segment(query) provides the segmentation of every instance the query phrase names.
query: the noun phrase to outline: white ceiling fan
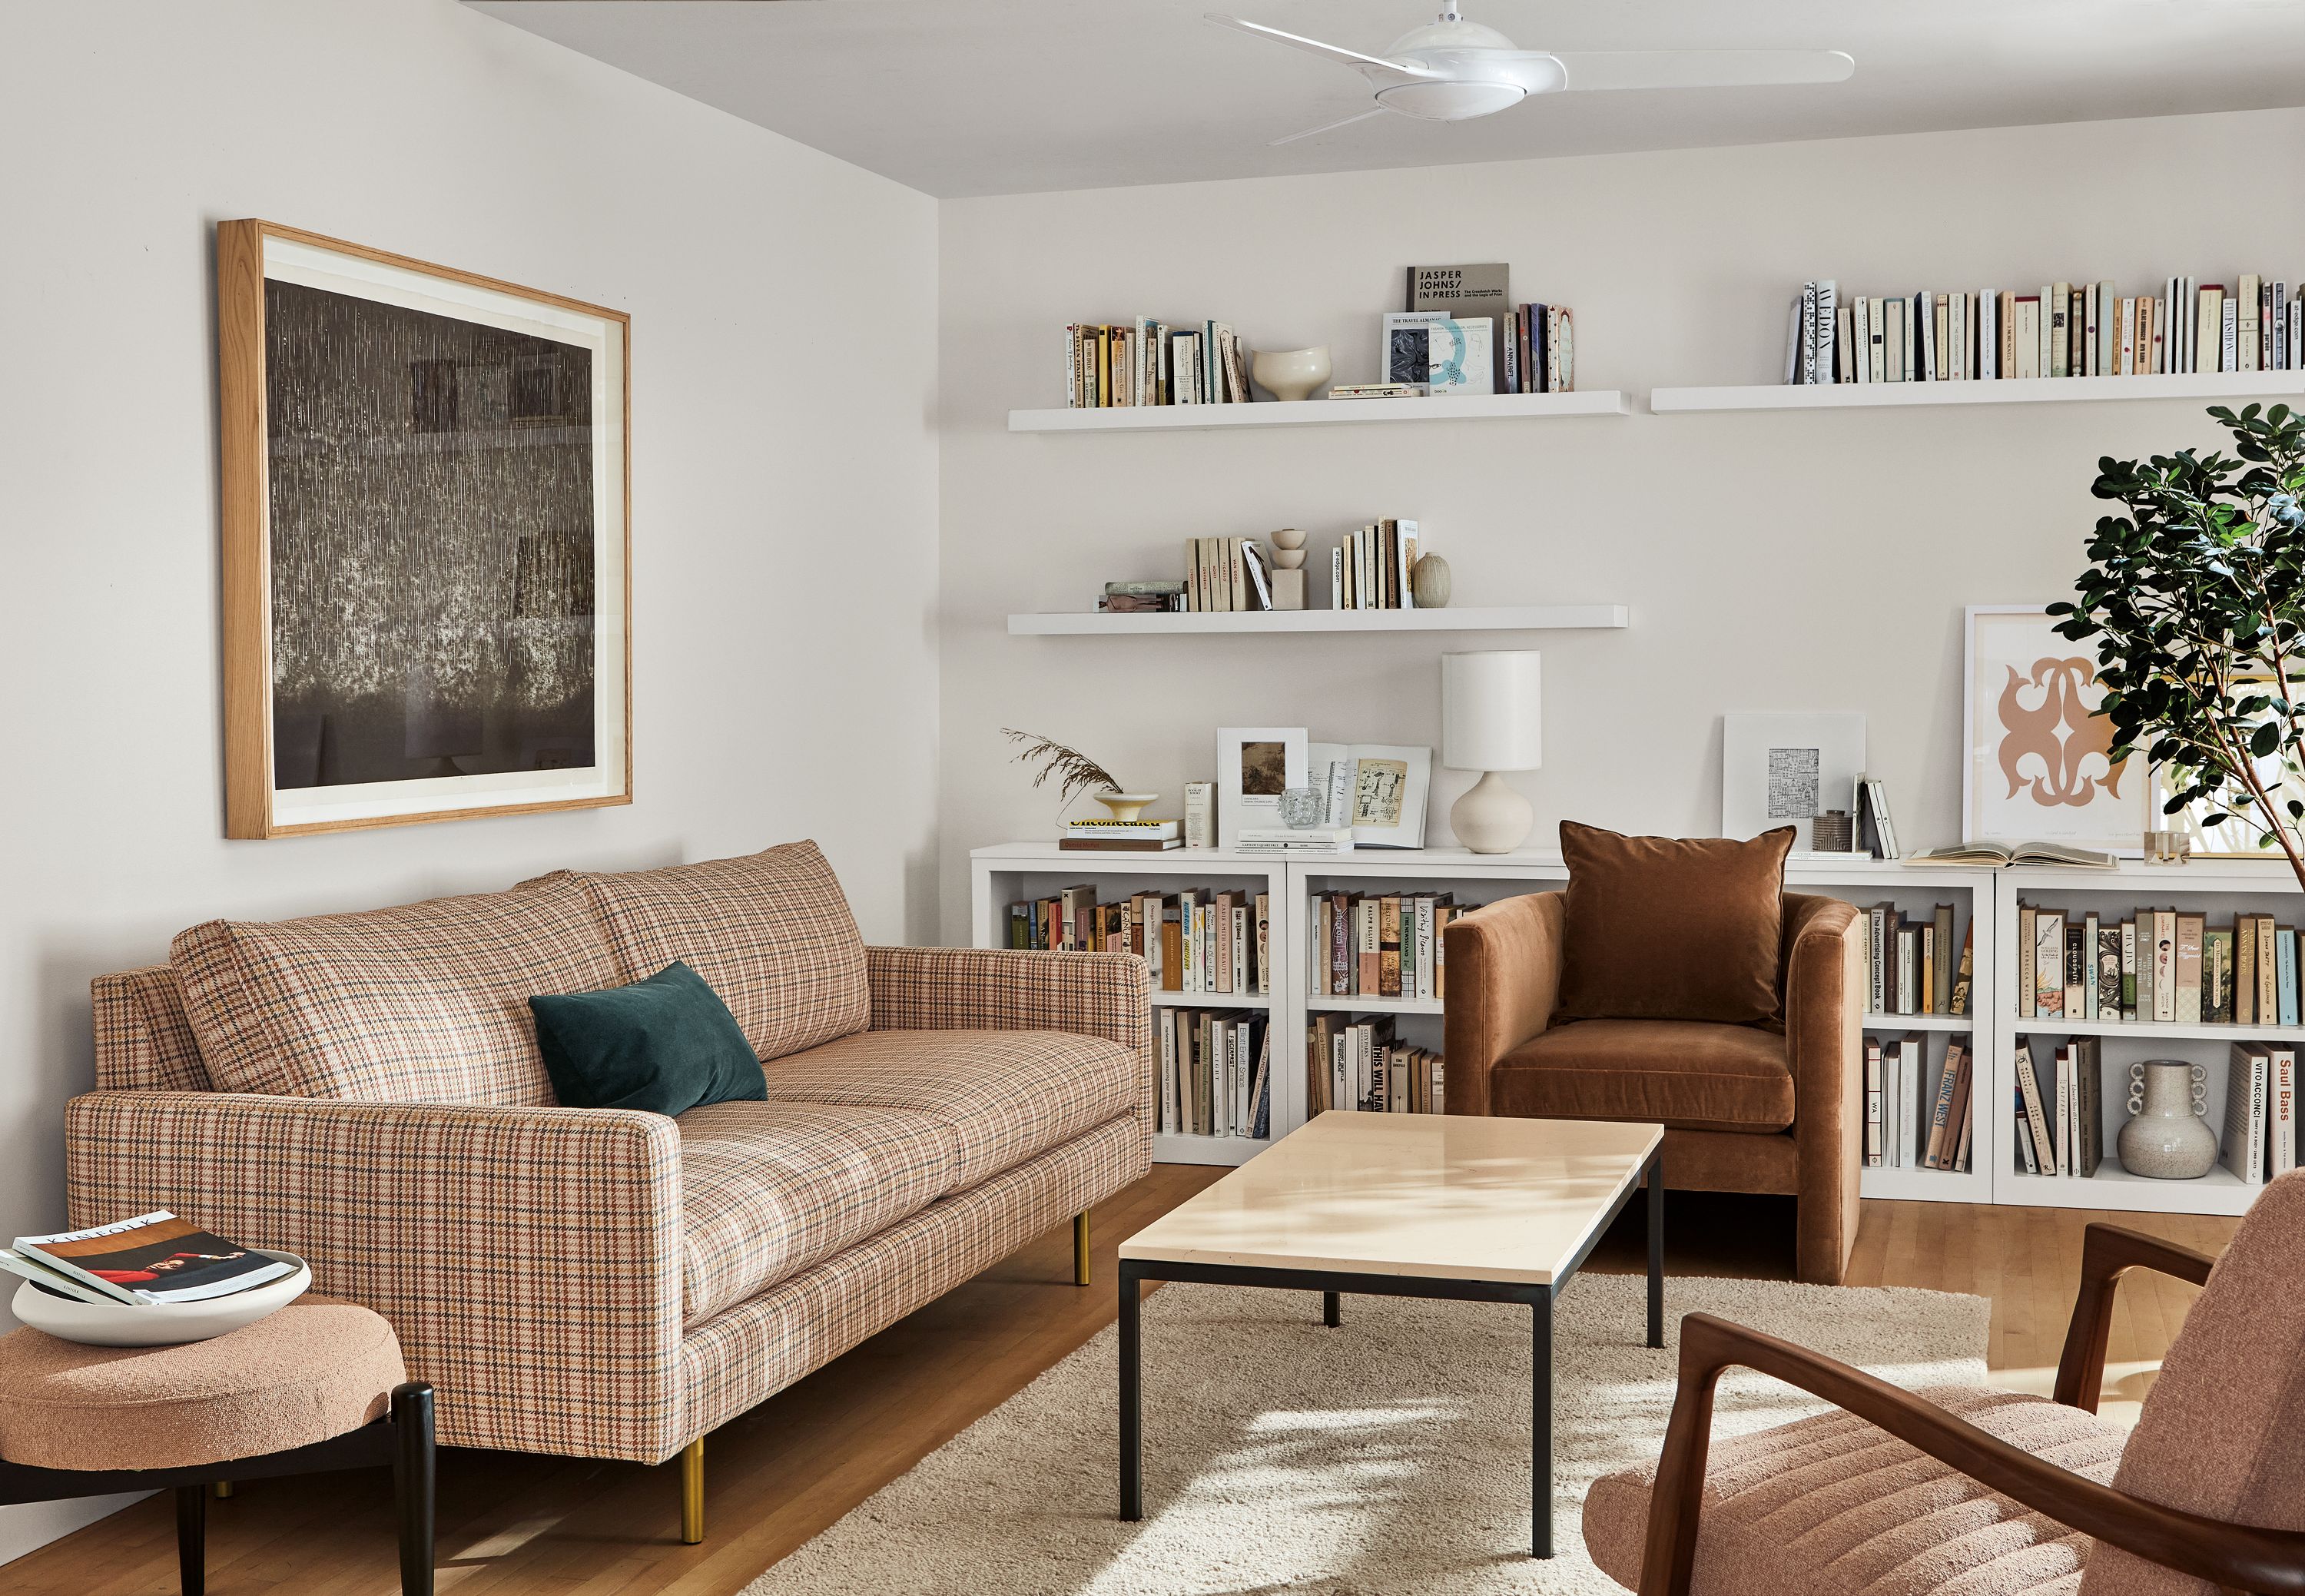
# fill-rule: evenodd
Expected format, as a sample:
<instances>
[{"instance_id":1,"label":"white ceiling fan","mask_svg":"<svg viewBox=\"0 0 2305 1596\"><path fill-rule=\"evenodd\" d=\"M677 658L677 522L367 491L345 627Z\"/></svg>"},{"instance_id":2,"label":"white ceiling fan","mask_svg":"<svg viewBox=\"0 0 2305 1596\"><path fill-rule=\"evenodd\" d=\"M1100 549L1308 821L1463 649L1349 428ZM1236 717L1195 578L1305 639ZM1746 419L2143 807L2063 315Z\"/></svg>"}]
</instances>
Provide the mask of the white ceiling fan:
<instances>
[{"instance_id":1,"label":"white ceiling fan","mask_svg":"<svg viewBox=\"0 0 2305 1596\"><path fill-rule=\"evenodd\" d=\"M1277 146L1391 112L1426 120L1461 121L1503 111L1532 95L1568 90L1686 88L1834 82L1848 79L1855 69L1852 56L1834 50L1737 50L1564 53L1523 50L1497 30L1464 20L1454 0L1446 0L1436 21L1403 34L1381 55L1365 54L1238 18L1211 13L1206 20L1341 63L1362 73L1378 101L1369 111L1271 141Z\"/></svg>"}]
</instances>

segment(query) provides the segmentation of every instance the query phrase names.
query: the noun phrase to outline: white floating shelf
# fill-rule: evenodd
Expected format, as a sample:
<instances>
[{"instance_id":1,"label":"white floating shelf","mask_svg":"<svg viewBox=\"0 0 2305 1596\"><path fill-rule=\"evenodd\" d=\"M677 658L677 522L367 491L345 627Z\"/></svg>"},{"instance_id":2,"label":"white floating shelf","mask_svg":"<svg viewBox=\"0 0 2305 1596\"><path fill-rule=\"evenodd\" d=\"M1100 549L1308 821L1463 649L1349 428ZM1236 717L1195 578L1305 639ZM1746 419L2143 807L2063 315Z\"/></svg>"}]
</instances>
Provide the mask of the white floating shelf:
<instances>
[{"instance_id":1,"label":"white floating shelf","mask_svg":"<svg viewBox=\"0 0 2305 1596\"><path fill-rule=\"evenodd\" d=\"M1799 409L2131 400L2305 400L2305 371L1921 382L1658 388L1649 393L1649 409L1657 414L1703 411Z\"/></svg>"},{"instance_id":2,"label":"white floating shelf","mask_svg":"<svg viewBox=\"0 0 2305 1596\"><path fill-rule=\"evenodd\" d=\"M1424 610L1313 610L1289 611L1216 611L1109 614L1099 611L1013 614L1007 619L1009 636L1077 636L1417 631L1488 631L1624 628L1629 625L1629 607L1620 603Z\"/></svg>"},{"instance_id":3,"label":"white floating shelf","mask_svg":"<svg viewBox=\"0 0 2305 1596\"><path fill-rule=\"evenodd\" d=\"M1341 424L1391 422L1534 418L1629 414L1626 395L1616 389L1545 394L1266 402L1240 405L1197 405L1010 410L1008 429L1013 432L1199 431L1241 427Z\"/></svg>"}]
</instances>

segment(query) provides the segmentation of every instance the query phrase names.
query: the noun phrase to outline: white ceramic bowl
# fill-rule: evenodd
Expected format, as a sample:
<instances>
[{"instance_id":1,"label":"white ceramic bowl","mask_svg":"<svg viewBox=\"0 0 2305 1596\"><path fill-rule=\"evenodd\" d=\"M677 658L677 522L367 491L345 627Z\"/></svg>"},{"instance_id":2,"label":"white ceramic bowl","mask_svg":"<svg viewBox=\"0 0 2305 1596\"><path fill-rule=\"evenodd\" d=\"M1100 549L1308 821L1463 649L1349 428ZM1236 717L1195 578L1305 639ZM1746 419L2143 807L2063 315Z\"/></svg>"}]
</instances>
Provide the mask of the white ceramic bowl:
<instances>
[{"instance_id":1,"label":"white ceramic bowl","mask_svg":"<svg viewBox=\"0 0 2305 1596\"><path fill-rule=\"evenodd\" d=\"M1292 351L1255 351L1251 363L1254 380L1283 401L1308 400L1315 390L1329 380L1332 373L1330 347L1323 346Z\"/></svg>"},{"instance_id":2,"label":"white ceramic bowl","mask_svg":"<svg viewBox=\"0 0 2305 1596\"><path fill-rule=\"evenodd\" d=\"M94 1345L145 1346L179 1344L214 1338L261 1319L301 1296L311 1284L310 1270L302 1259L284 1251L251 1249L294 1266L293 1273L251 1289L216 1299L180 1303L89 1303L45 1292L28 1280L21 1284L11 1307L19 1321L62 1339Z\"/></svg>"}]
</instances>

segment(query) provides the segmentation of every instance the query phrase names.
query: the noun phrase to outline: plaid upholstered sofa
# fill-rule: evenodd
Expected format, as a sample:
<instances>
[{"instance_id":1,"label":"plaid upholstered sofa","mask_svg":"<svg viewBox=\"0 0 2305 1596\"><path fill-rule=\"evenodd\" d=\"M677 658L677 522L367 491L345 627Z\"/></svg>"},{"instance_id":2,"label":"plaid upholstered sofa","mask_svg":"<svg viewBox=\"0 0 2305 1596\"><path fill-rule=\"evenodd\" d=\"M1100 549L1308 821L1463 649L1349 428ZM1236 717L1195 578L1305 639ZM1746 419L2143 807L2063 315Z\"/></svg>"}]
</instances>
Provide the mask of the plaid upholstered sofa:
<instances>
[{"instance_id":1,"label":"plaid upholstered sofa","mask_svg":"<svg viewBox=\"0 0 2305 1596\"><path fill-rule=\"evenodd\" d=\"M701 1538L701 1437L1148 1169L1154 1071L1145 967L1133 956L865 946L832 871L812 842L744 858L626 874L556 873L506 892L269 924L212 921L177 936L166 963L94 982L97 1088L68 1105L69 1207L77 1225L167 1206L229 1234L303 1254L321 1292L374 1308L396 1326L413 1377L436 1385L443 1443L653 1463L687 1450L688 1538ZM679 1116L556 1106L525 998L617 986L651 974L683 959L725 999L765 1064L767 1101L715 1104Z\"/></svg>"}]
</instances>

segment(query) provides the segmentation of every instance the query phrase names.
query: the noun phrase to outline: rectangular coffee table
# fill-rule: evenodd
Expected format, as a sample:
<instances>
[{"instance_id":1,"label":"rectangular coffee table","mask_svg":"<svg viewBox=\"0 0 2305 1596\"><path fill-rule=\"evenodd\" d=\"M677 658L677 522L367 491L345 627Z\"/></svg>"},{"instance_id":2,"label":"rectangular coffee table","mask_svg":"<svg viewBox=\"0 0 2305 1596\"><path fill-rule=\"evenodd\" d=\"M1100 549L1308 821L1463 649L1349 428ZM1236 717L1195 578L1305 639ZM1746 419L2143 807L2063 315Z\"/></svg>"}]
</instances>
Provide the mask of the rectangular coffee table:
<instances>
[{"instance_id":1,"label":"rectangular coffee table","mask_svg":"<svg viewBox=\"0 0 2305 1596\"><path fill-rule=\"evenodd\" d=\"M1647 1345L1663 1346L1662 1127L1650 1124L1329 1111L1119 1244L1120 1518L1142 1519L1141 1290L1146 1279L1323 1292L1324 1325L1340 1325L1340 1293L1529 1303L1532 1313L1532 1555L1552 1556L1552 1304L1637 1185L1647 1183Z\"/></svg>"}]
</instances>

